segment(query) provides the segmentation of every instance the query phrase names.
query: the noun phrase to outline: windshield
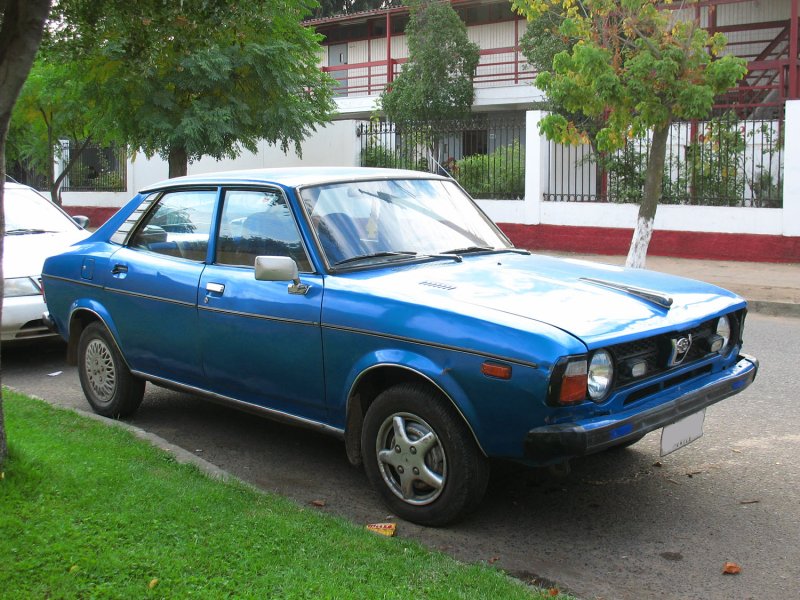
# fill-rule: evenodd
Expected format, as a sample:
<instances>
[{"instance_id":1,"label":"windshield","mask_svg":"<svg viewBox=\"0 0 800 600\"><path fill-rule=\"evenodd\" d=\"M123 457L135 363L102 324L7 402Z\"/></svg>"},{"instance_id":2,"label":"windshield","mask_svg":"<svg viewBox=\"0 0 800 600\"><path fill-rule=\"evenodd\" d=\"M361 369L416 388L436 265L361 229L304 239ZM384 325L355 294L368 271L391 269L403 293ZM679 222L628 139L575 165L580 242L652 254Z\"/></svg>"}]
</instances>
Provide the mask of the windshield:
<instances>
[{"instance_id":1,"label":"windshield","mask_svg":"<svg viewBox=\"0 0 800 600\"><path fill-rule=\"evenodd\" d=\"M358 257L374 257L386 260L395 260L417 255L433 255L460 250L468 251L475 250L504 249L511 247L495 225L484 216L465 193L452 181L419 179L394 179L390 180L345 182L304 188L301 192L301 197L328 260L332 266L352 261Z\"/></svg>"},{"instance_id":2,"label":"windshield","mask_svg":"<svg viewBox=\"0 0 800 600\"><path fill-rule=\"evenodd\" d=\"M4 191L4 203L5 229L7 235L32 233L71 232L80 229L73 221L48 200L42 197L32 190L24 188L12 188L6 187Z\"/></svg>"}]
</instances>

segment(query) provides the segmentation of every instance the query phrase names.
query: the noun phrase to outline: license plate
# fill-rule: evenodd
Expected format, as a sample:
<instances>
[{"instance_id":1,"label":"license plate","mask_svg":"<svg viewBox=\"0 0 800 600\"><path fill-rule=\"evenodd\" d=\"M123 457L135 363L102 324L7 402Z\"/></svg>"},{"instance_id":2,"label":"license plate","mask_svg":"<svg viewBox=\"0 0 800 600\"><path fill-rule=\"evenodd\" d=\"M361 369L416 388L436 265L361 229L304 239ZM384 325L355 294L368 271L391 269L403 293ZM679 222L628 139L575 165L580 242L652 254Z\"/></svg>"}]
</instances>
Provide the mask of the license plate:
<instances>
[{"instance_id":1,"label":"license plate","mask_svg":"<svg viewBox=\"0 0 800 600\"><path fill-rule=\"evenodd\" d=\"M700 438L703 434L703 428L705 413L704 409L663 428L661 439L661 456L664 456L679 449Z\"/></svg>"}]
</instances>

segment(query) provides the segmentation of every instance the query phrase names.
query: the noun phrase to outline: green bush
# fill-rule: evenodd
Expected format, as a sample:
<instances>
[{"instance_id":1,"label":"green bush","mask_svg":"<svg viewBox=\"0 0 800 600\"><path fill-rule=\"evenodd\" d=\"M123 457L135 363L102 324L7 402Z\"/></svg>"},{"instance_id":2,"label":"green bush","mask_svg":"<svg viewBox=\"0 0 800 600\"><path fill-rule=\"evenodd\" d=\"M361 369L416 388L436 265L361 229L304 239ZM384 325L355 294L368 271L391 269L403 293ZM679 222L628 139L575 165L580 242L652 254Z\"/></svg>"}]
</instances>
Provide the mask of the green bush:
<instances>
[{"instance_id":1,"label":"green bush","mask_svg":"<svg viewBox=\"0 0 800 600\"><path fill-rule=\"evenodd\" d=\"M486 199L497 198L523 198L525 191L525 153L518 139L513 144L499 147L489 154L469 156L455 162L454 176L457 180L473 197Z\"/></svg>"}]
</instances>

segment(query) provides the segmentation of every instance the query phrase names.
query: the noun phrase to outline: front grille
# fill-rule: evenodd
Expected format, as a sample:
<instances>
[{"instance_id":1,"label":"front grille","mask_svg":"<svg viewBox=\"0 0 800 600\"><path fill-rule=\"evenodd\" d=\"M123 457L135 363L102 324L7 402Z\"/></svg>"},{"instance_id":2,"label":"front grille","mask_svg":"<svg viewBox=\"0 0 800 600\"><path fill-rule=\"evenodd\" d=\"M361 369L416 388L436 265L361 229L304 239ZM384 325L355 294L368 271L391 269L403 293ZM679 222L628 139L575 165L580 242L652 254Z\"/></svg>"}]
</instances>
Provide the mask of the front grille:
<instances>
[{"instance_id":1,"label":"front grille","mask_svg":"<svg viewBox=\"0 0 800 600\"><path fill-rule=\"evenodd\" d=\"M709 339L715 334L717 318L706 321L695 328L667 333L652 337L612 346L608 349L614 358L616 369L615 387L619 388L632 383L645 380L677 368L688 365L709 355ZM668 365L672 346L672 340L691 335L692 345L679 365L672 366ZM737 332L741 314L737 313L729 315L732 332ZM632 365L644 363L645 369L643 374L635 375L631 372ZM630 403L643 397L640 392L628 397L625 402ZM734 334L731 345L739 343Z\"/></svg>"}]
</instances>

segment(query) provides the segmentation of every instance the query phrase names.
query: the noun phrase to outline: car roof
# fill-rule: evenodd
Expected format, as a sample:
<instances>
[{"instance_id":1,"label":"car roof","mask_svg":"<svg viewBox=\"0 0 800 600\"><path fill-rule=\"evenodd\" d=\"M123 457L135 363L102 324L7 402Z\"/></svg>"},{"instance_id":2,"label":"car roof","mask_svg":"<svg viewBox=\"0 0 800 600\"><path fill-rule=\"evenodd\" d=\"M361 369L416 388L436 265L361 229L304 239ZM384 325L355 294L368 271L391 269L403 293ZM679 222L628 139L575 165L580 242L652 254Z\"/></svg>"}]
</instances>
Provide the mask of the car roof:
<instances>
[{"instance_id":1,"label":"car roof","mask_svg":"<svg viewBox=\"0 0 800 600\"><path fill-rule=\"evenodd\" d=\"M431 173L409 170L360 167L292 167L228 171L193 175L166 180L147 186L139 191L146 192L160 189L200 185L260 184L276 184L288 187L297 187L356 180L393 179L435 179L446 180L447 178Z\"/></svg>"}]
</instances>

